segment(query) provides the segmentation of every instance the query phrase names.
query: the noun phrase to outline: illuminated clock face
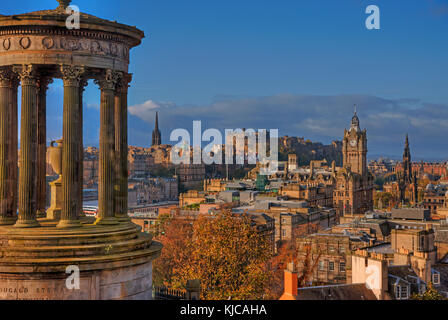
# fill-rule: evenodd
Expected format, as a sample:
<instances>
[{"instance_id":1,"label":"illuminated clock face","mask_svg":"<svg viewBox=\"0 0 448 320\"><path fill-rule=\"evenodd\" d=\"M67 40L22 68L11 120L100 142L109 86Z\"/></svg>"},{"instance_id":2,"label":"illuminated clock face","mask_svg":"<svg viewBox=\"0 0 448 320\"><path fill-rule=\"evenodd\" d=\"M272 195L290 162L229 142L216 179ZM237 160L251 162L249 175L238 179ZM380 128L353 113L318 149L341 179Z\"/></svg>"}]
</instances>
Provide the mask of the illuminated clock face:
<instances>
[{"instance_id":1,"label":"illuminated clock face","mask_svg":"<svg viewBox=\"0 0 448 320\"><path fill-rule=\"evenodd\" d=\"M355 140L350 140L350 142L349 142L352 147L355 147L357 145L357 141Z\"/></svg>"}]
</instances>

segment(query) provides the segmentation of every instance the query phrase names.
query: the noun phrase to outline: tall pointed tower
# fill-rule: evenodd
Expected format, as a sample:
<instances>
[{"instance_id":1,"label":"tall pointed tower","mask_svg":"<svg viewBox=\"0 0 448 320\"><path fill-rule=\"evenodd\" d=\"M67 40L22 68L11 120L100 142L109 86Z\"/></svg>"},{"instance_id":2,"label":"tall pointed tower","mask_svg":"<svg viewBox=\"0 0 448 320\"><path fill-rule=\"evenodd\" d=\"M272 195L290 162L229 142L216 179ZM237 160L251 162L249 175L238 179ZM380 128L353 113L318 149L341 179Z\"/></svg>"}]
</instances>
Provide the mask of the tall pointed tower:
<instances>
[{"instance_id":1,"label":"tall pointed tower","mask_svg":"<svg viewBox=\"0 0 448 320\"><path fill-rule=\"evenodd\" d=\"M349 130L345 130L344 134L343 143L343 167L350 167L351 171L360 175L366 177L368 171L367 168L367 137L366 130L361 130L360 125L359 119L357 115L356 106L355 107L355 111L351 121L351 125Z\"/></svg>"},{"instance_id":2,"label":"tall pointed tower","mask_svg":"<svg viewBox=\"0 0 448 320\"><path fill-rule=\"evenodd\" d=\"M162 144L161 141L161 133L158 126L158 112L156 112L155 125L155 127L152 133L152 146L157 146Z\"/></svg>"},{"instance_id":3,"label":"tall pointed tower","mask_svg":"<svg viewBox=\"0 0 448 320\"><path fill-rule=\"evenodd\" d=\"M360 216L373 209L373 175L368 171L367 162L367 131L360 128L360 123L355 106L354 114L351 120L350 128L344 130L343 145L343 166L336 174L336 183L333 195L333 203L339 216L348 217ZM350 220L343 220L342 218L341 222Z\"/></svg>"},{"instance_id":4,"label":"tall pointed tower","mask_svg":"<svg viewBox=\"0 0 448 320\"><path fill-rule=\"evenodd\" d=\"M408 134L407 136L406 134L405 146L403 156L403 167L404 179L406 184L409 184L413 182L412 175L411 155L410 151Z\"/></svg>"}]
</instances>

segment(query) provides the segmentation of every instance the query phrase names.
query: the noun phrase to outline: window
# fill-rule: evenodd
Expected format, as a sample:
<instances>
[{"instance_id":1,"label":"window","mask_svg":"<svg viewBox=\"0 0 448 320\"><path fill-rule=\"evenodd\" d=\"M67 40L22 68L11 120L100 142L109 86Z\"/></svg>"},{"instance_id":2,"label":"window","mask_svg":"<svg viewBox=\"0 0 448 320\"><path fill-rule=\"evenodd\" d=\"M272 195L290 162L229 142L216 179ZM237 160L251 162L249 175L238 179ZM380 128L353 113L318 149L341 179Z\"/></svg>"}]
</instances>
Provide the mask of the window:
<instances>
[{"instance_id":1,"label":"window","mask_svg":"<svg viewBox=\"0 0 448 320\"><path fill-rule=\"evenodd\" d=\"M425 244L425 240L424 236L421 236L420 239L420 250L424 250Z\"/></svg>"},{"instance_id":2,"label":"window","mask_svg":"<svg viewBox=\"0 0 448 320\"><path fill-rule=\"evenodd\" d=\"M328 247L328 251L330 252L334 252L335 250L334 246L329 245L331 246Z\"/></svg>"},{"instance_id":3,"label":"window","mask_svg":"<svg viewBox=\"0 0 448 320\"><path fill-rule=\"evenodd\" d=\"M318 270L322 271L325 270L325 262L323 261L319 261L318 266Z\"/></svg>"},{"instance_id":4,"label":"window","mask_svg":"<svg viewBox=\"0 0 448 320\"><path fill-rule=\"evenodd\" d=\"M396 292L395 290L396 295L396 299L401 300L407 300L409 296L409 286L405 285L399 286L401 285L397 285L396 288Z\"/></svg>"},{"instance_id":5,"label":"window","mask_svg":"<svg viewBox=\"0 0 448 320\"><path fill-rule=\"evenodd\" d=\"M345 253L346 250L344 249L346 249L345 246L341 246L340 249L339 247L340 253Z\"/></svg>"},{"instance_id":6,"label":"window","mask_svg":"<svg viewBox=\"0 0 448 320\"><path fill-rule=\"evenodd\" d=\"M401 299L408 299L409 293L409 286L402 286L401 285L400 290Z\"/></svg>"},{"instance_id":7,"label":"window","mask_svg":"<svg viewBox=\"0 0 448 320\"><path fill-rule=\"evenodd\" d=\"M346 270L346 263L343 261L341 261L339 265L339 271L341 272L345 272Z\"/></svg>"},{"instance_id":8,"label":"window","mask_svg":"<svg viewBox=\"0 0 448 320\"><path fill-rule=\"evenodd\" d=\"M439 285L440 283L440 273L437 271L433 270L432 277L432 283L435 285Z\"/></svg>"},{"instance_id":9,"label":"window","mask_svg":"<svg viewBox=\"0 0 448 320\"><path fill-rule=\"evenodd\" d=\"M334 271L334 263L335 262L331 261L329 263L329 271Z\"/></svg>"},{"instance_id":10,"label":"window","mask_svg":"<svg viewBox=\"0 0 448 320\"><path fill-rule=\"evenodd\" d=\"M285 237L286 237L286 229L282 229L282 236Z\"/></svg>"}]
</instances>

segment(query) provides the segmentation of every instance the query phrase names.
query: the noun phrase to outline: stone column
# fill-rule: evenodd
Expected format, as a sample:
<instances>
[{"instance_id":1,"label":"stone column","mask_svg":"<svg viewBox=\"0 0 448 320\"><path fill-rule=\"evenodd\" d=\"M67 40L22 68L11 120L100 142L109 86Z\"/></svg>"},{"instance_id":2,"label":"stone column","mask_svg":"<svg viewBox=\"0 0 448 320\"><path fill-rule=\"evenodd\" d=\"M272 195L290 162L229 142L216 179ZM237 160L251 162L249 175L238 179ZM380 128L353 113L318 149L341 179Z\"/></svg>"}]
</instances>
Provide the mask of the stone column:
<instances>
[{"instance_id":1,"label":"stone column","mask_svg":"<svg viewBox=\"0 0 448 320\"><path fill-rule=\"evenodd\" d=\"M19 214L17 222L15 226L21 228L37 227L39 224L36 219L36 201L37 179L36 175L37 147L37 86L36 67L33 65L26 65L15 68L19 75L22 87L21 119L20 158L19 187L19 193L18 204Z\"/></svg>"},{"instance_id":2,"label":"stone column","mask_svg":"<svg viewBox=\"0 0 448 320\"><path fill-rule=\"evenodd\" d=\"M79 194L79 201L81 208L80 212L80 216L85 216L83 209L83 183L84 165L83 160L84 162L84 157L83 134L83 93L85 88L88 84L87 78L82 78L80 83L79 92L79 99L80 103L79 114L79 162L80 169L79 167L79 189L80 187Z\"/></svg>"},{"instance_id":3,"label":"stone column","mask_svg":"<svg viewBox=\"0 0 448 320\"><path fill-rule=\"evenodd\" d=\"M128 114L127 113L127 97L129 84L132 77L130 74L126 74L118 81L115 99L115 142L116 164L115 196L115 214L117 219L121 222L131 221L127 214L128 210L128 146L127 123Z\"/></svg>"},{"instance_id":4,"label":"stone column","mask_svg":"<svg viewBox=\"0 0 448 320\"><path fill-rule=\"evenodd\" d=\"M46 187L46 154L47 150L46 135L46 100L48 85L54 81L48 77L40 77L38 80L37 114L37 217L42 218L46 217L46 204L47 200Z\"/></svg>"},{"instance_id":5,"label":"stone column","mask_svg":"<svg viewBox=\"0 0 448 320\"><path fill-rule=\"evenodd\" d=\"M0 68L0 225L11 225L15 223L17 219L16 210L13 209L12 184L11 186L12 180L11 170L13 170L11 158L12 157L11 146L13 142L10 128L12 124L12 119L11 114L13 93L12 95L13 77L10 67Z\"/></svg>"},{"instance_id":6,"label":"stone column","mask_svg":"<svg viewBox=\"0 0 448 320\"><path fill-rule=\"evenodd\" d=\"M11 187L10 192L12 200L13 198L11 212L13 212L17 220L18 198L18 184L19 168L18 164L19 160L18 151L18 87L20 83L18 76L15 73L13 76L11 93L12 97L11 103L10 122L11 123L10 130L11 143L10 146L10 159L11 163L10 167Z\"/></svg>"},{"instance_id":7,"label":"stone column","mask_svg":"<svg viewBox=\"0 0 448 320\"><path fill-rule=\"evenodd\" d=\"M101 92L100 121L100 144L99 167L99 211L96 224L117 224L119 220L115 217L114 206L114 186L115 174L114 170L115 154L115 141L114 118L115 91L117 82L120 77L120 73L108 69L103 77L95 81L100 86Z\"/></svg>"},{"instance_id":8,"label":"stone column","mask_svg":"<svg viewBox=\"0 0 448 320\"><path fill-rule=\"evenodd\" d=\"M62 77L64 84L63 132L62 170L62 193L63 200L61 218L57 227L62 228L74 228L82 226L79 219L82 206L80 202L80 183L79 179L80 163L80 145L79 147L81 133L79 132L80 124L79 125L80 117L80 84L84 71L84 67L63 65L61 68Z\"/></svg>"}]
</instances>

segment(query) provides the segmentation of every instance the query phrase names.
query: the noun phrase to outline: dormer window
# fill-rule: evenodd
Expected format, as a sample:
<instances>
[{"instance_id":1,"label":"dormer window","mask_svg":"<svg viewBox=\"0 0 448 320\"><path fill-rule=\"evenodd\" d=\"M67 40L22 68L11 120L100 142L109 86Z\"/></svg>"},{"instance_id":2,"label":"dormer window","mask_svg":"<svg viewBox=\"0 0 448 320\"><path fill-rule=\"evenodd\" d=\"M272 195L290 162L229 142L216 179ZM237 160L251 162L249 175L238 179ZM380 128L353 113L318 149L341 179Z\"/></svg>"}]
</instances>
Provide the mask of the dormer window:
<instances>
[{"instance_id":1,"label":"dormer window","mask_svg":"<svg viewBox=\"0 0 448 320\"><path fill-rule=\"evenodd\" d=\"M432 270L432 283L435 285L440 285L440 273L438 271L434 270Z\"/></svg>"},{"instance_id":2,"label":"dormer window","mask_svg":"<svg viewBox=\"0 0 448 320\"><path fill-rule=\"evenodd\" d=\"M396 288L395 295L397 300L405 300L409 299L410 289L411 288L407 285L397 285Z\"/></svg>"}]
</instances>

